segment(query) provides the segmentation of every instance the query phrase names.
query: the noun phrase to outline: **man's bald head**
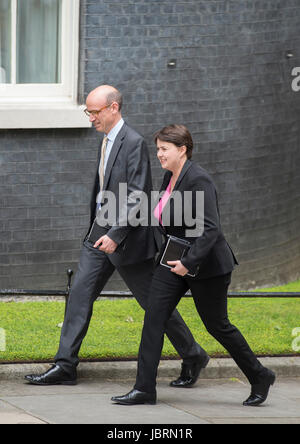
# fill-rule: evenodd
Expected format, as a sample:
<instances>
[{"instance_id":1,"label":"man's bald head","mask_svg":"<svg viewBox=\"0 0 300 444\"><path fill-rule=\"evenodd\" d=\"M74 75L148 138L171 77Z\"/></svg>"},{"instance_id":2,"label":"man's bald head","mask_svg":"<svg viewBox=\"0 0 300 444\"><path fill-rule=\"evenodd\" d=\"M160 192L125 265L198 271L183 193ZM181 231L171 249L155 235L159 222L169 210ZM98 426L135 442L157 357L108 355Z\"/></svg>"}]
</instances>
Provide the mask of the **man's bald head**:
<instances>
[{"instance_id":1,"label":"man's bald head","mask_svg":"<svg viewBox=\"0 0 300 444\"><path fill-rule=\"evenodd\" d=\"M119 90L118 91L115 87L108 85L101 85L90 92L88 96L87 101L92 99L92 101L96 101L100 103L101 103L105 102L108 106L109 105L115 102L117 103L119 107L119 111L121 111L123 103L123 99L122 95Z\"/></svg>"}]
</instances>

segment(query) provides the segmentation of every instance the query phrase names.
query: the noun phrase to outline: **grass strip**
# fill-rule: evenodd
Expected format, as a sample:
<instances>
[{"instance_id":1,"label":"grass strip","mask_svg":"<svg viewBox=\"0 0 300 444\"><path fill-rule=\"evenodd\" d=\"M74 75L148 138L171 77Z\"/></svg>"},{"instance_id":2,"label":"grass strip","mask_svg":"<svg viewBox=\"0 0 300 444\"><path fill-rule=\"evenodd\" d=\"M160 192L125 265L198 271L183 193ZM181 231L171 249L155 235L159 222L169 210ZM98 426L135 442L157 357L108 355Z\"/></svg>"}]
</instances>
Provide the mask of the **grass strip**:
<instances>
[{"instance_id":1,"label":"grass strip","mask_svg":"<svg viewBox=\"0 0 300 444\"><path fill-rule=\"evenodd\" d=\"M5 332L6 350L0 350L0 362L39 361L53 360L57 350L61 331L57 324L63 323L64 313L64 302L13 302L7 303L1 302L0 307L0 332ZM229 317L232 323L237 326L246 338L256 355L291 355L296 353L292 346L293 338L292 333L293 329L300 326L300 299L270 298L254 299L241 298L228 300ZM117 299L109 300L105 299L96 302L90 327L82 347L80 355L81 359L133 359L137 357L143 323L144 313L134 299ZM193 333L195 338L207 351L213 357L228 356L226 350L213 338L206 331L197 313L192 298L183 298L180 303L178 309ZM262 291L300 291L300 280L283 286L260 290ZM177 357L176 351L166 337L163 352L163 357Z\"/></svg>"}]
</instances>

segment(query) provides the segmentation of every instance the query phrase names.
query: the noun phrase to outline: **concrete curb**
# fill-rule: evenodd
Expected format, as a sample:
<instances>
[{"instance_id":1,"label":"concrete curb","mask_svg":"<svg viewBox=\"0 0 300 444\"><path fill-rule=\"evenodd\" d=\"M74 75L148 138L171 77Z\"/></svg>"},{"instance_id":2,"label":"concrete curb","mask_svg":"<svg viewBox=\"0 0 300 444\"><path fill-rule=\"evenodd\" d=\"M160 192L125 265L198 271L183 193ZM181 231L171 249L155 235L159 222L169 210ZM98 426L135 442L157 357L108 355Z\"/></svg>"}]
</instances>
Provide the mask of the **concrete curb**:
<instances>
[{"instance_id":1,"label":"concrete curb","mask_svg":"<svg viewBox=\"0 0 300 444\"><path fill-rule=\"evenodd\" d=\"M135 379L137 366L136 362L118 362L104 362L90 363L82 362L78 368L78 379L115 380L122 380ZM231 358L224 358L220 359L212 358L206 368L201 373L201 379L240 378L244 376ZM265 366L273 370L278 377L300 377L300 356L298 357L273 357L259 358L260 362ZM26 374L41 374L49 369L49 364L36 364L4 364L0 365L0 380L23 379ZM170 361L161 361L158 376L161 378L174 378L179 376L181 361L175 360Z\"/></svg>"}]
</instances>

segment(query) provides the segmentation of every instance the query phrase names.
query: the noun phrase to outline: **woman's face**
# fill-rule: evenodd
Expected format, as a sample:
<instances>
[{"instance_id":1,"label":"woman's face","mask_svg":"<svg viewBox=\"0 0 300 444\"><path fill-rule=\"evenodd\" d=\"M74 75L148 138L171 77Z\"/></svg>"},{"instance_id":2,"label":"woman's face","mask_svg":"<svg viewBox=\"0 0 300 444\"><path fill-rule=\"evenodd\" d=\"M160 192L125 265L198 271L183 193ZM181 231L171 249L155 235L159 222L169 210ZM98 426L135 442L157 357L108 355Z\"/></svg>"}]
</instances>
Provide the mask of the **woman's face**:
<instances>
[{"instance_id":1,"label":"woman's face","mask_svg":"<svg viewBox=\"0 0 300 444\"><path fill-rule=\"evenodd\" d=\"M161 164L162 168L173 172L182 167L182 163L187 159L186 152L186 146L178 147L173 143L162 141L157 138L157 157Z\"/></svg>"}]
</instances>

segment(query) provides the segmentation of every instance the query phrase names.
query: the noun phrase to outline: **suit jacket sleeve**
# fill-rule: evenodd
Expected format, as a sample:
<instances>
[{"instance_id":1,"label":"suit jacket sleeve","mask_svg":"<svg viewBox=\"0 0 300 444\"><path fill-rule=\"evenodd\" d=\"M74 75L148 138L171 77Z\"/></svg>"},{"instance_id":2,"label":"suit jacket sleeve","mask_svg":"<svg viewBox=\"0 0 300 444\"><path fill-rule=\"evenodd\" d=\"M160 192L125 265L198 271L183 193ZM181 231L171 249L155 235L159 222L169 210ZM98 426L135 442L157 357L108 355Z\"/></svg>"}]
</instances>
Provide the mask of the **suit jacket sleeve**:
<instances>
[{"instance_id":1,"label":"suit jacket sleeve","mask_svg":"<svg viewBox=\"0 0 300 444\"><path fill-rule=\"evenodd\" d=\"M120 244L125 240L131 230L134 230L137 225L135 221L138 219L139 211L143 205L148 205L147 195L151 189L151 173L149 155L145 141L141 137L128 151L127 162L124 166L127 171L127 199L121 202L121 206L116 223L109 231L107 235L117 243ZM145 223L143 224L147 225L147 221L142 223ZM140 223L143 221L139 218ZM144 212L143 214L148 214Z\"/></svg>"},{"instance_id":2,"label":"suit jacket sleeve","mask_svg":"<svg viewBox=\"0 0 300 444\"><path fill-rule=\"evenodd\" d=\"M196 191L204 191L204 231L201 236L197 237L188 253L181 261L184 266L191 272L196 272L197 268L205 259L216 242L221 232L216 190L212 181L209 176L199 175L193 181L191 185L193 208L195 212L199 211L196 205ZM195 217L203 217L203 215L195 214Z\"/></svg>"}]
</instances>

